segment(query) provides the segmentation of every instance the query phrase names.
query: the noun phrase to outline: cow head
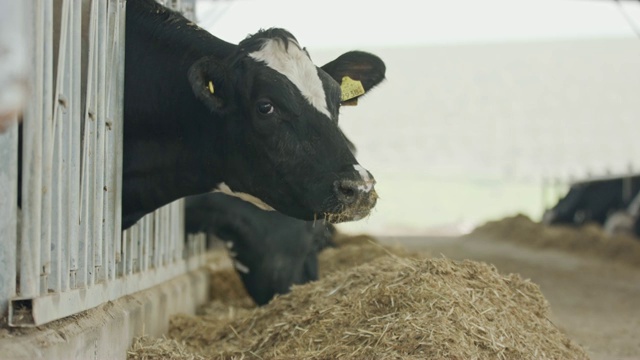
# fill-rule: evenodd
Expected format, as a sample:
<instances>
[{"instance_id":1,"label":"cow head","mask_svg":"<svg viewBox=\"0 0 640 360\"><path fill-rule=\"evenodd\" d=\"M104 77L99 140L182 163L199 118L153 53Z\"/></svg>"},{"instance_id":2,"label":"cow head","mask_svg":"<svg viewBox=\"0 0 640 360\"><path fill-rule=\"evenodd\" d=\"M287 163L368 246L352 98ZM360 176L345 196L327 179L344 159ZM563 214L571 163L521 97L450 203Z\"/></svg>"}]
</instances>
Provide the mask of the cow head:
<instances>
[{"instance_id":1,"label":"cow head","mask_svg":"<svg viewBox=\"0 0 640 360\"><path fill-rule=\"evenodd\" d=\"M290 33L281 29L268 29L248 37L239 44L236 52L223 61L210 56L200 59L189 69L189 80L196 95L222 121L225 134L223 188L228 192L233 192L267 209L274 208L287 215L306 220L325 218L332 222L356 220L368 215L376 202L375 181L372 175L357 162L349 148L348 142L338 127L339 109L343 100L341 82L346 78L360 82L364 93L384 80L385 65L378 57L364 52L348 52L322 67L316 67L305 50Z\"/></svg>"}]
</instances>

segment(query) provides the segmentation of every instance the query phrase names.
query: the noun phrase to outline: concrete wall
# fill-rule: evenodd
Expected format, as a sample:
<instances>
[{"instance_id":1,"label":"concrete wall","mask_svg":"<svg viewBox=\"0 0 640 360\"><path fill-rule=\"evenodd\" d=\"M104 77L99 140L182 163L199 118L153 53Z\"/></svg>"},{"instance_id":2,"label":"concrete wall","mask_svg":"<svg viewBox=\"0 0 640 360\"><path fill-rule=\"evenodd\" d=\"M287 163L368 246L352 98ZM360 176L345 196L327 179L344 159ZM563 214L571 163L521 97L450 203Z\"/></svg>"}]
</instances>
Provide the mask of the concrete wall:
<instances>
[{"instance_id":1,"label":"concrete wall","mask_svg":"<svg viewBox=\"0 0 640 360\"><path fill-rule=\"evenodd\" d=\"M144 334L160 336L168 331L169 319L171 315L179 313L193 314L198 306L204 304L208 298L209 270L206 266L157 286L104 304L98 307L73 316L38 327L27 329L0 329L0 358L5 359L126 359L126 353L132 342L133 338Z\"/></svg>"}]
</instances>

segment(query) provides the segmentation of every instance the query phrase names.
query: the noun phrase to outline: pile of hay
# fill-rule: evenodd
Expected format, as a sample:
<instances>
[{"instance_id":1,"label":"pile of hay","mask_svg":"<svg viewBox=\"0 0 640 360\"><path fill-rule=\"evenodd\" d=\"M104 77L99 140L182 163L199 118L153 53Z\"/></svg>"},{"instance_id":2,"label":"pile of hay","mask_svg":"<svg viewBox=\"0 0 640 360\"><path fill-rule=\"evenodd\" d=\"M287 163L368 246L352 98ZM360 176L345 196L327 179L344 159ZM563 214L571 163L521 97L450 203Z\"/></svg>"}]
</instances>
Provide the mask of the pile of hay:
<instances>
[{"instance_id":1,"label":"pile of hay","mask_svg":"<svg viewBox=\"0 0 640 360\"><path fill-rule=\"evenodd\" d=\"M173 339L161 338L156 338L146 336L135 339L133 344L127 354L129 360L150 360L155 359L192 360L204 360L206 358L191 351L183 344Z\"/></svg>"},{"instance_id":2,"label":"pile of hay","mask_svg":"<svg viewBox=\"0 0 640 360\"><path fill-rule=\"evenodd\" d=\"M197 316L180 315L172 319L168 338L155 339L147 337L137 339L129 353L129 359L234 359L247 358L280 359L361 358L422 359L426 358L521 359L560 358L587 359L585 352L573 343L550 322L548 305L536 285L515 275L502 276L492 266L472 261L459 262L447 259L427 259L425 254L410 253L401 247L383 246L369 236L350 237L338 234L335 239L337 247L324 250L319 257L321 281L294 287L291 294L277 297L268 305L258 309L248 296L236 272L231 268L213 267L211 273L211 287L212 301L201 309Z\"/></svg>"},{"instance_id":3,"label":"pile of hay","mask_svg":"<svg viewBox=\"0 0 640 360\"><path fill-rule=\"evenodd\" d=\"M426 257L426 253L409 252L404 248L400 246L384 245L380 244L375 238L365 235L350 236L338 233L334 238L335 247L326 249L319 254L319 273L321 278L332 272L345 270L371 261L384 256L399 256L406 257L408 256L422 258Z\"/></svg>"},{"instance_id":4,"label":"pile of hay","mask_svg":"<svg viewBox=\"0 0 640 360\"><path fill-rule=\"evenodd\" d=\"M512 217L508 217L498 221L489 222L477 228L465 237L474 238L480 237L506 240L529 246L541 248L555 248L572 252L592 255L606 259L614 260L635 266L640 266L640 241L633 237L625 235L610 236L604 233L602 227L597 224L588 224L581 227L561 226L562 225L547 226L533 221L525 215L520 214Z\"/></svg>"},{"instance_id":5,"label":"pile of hay","mask_svg":"<svg viewBox=\"0 0 640 360\"><path fill-rule=\"evenodd\" d=\"M253 358L274 359L365 358L410 359L441 358L476 359L587 358L583 350L573 343L548 320L549 307L537 286L515 275L502 276L490 265L468 261L460 262L447 259L414 259L384 256L363 265L339 272L333 272L317 282L295 287L290 294L276 298L268 305L257 309L242 308L224 312L194 317L182 315L173 318L169 337L174 340L158 340L171 351L182 354L185 345L195 358ZM138 352L132 359L150 359L159 358Z\"/></svg>"}]
</instances>

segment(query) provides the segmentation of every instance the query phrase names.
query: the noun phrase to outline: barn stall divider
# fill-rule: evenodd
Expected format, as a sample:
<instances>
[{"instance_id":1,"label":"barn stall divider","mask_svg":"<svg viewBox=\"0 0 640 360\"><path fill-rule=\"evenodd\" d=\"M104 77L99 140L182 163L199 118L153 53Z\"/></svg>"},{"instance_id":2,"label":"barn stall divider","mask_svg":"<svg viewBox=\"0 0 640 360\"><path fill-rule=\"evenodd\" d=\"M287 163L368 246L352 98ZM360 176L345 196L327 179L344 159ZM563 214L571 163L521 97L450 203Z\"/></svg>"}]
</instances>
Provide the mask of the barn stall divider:
<instances>
[{"instance_id":1,"label":"barn stall divider","mask_svg":"<svg viewBox=\"0 0 640 360\"><path fill-rule=\"evenodd\" d=\"M0 250L0 312L9 326L36 326L89 309L111 300L146 289L203 265L206 239L202 236L191 236L185 242L183 201L179 200L156 211L125 232L121 232L122 137L125 19L125 0L28 0L23 5L30 53L29 80L30 95L24 110L21 135L16 126L0 136ZM195 0L161 2L194 19ZM18 168L19 136L22 136L22 169ZM22 186L19 191L20 172Z\"/></svg>"}]
</instances>

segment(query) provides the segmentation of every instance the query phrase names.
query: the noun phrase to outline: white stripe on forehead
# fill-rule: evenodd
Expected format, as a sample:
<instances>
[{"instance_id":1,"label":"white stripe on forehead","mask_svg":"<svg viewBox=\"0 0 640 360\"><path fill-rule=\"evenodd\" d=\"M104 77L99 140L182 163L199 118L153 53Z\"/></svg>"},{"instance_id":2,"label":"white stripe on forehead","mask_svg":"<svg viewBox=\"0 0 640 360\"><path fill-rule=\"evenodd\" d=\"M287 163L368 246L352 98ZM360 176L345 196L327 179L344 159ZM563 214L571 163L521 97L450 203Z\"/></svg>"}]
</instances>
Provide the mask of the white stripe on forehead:
<instances>
[{"instance_id":1,"label":"white stripe on forehead","mask_svg":"<svg viewBox=\"0 0 640 360\"><path fill-rule=\"evenodd\" d=\"M289 46L285 50L285 44L280 39L266 39L261 49L249 54L251 58L263 62L269 67L284 75L299 89L302 94L309 102L313 106L322 113L331 118L327 105L326 97L322 82L318 74L316 67L308 56L306 52L302 50L295 40L289 38Z\"/></svg>"}]
</instances>

